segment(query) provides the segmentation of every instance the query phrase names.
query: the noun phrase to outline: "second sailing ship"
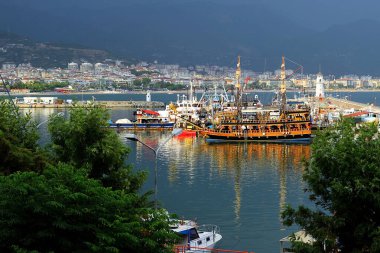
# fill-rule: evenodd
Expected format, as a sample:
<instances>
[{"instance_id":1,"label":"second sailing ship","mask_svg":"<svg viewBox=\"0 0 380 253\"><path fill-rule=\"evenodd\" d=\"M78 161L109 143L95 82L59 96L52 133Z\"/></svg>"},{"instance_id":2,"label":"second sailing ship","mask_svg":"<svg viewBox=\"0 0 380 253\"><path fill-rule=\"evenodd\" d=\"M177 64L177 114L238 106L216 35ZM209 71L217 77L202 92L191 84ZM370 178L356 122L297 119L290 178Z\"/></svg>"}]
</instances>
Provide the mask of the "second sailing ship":
<instances>
[{"instance_id":1,"label":"second sailing ship","mask_svg":"<svg viewBox=\"0 0 380 253\"><path fill-rule=\"evenodd\" d=\"M231 112L222 112L214 116L214 124L212 129L201 131L202 135L206 137L206 141L210 143L217 142L251 141L272 142L297 142L295 143L309 142L311 138L310 108L304 104L300 104L292 106L288 105L286 101L286 86L285 81L286 77L285 70L285 61L282 57L281 74L281 82L280 91L274 105L266 109L259 109L245 110L242 107L242 100L241 95L243 91L240 82L241 75L240 60L239 55L236 72L236 83L235 85L237 97L236 102L236 110Z\"/></svg>"}]
</instances>

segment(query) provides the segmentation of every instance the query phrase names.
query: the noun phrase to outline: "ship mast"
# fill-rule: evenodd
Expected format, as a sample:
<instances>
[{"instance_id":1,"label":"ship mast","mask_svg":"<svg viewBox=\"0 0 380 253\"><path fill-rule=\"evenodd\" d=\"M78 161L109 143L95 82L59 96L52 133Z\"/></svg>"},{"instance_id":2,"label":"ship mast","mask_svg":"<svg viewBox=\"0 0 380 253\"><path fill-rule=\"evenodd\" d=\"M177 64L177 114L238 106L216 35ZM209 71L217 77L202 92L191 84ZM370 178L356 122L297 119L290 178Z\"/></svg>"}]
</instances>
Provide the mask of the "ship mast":
<instances>
[{"instance_id":1,"label":"ship mast","mask_svg":"<svg viewBox=\"0 0 380 253\"><path fill-rule=\"evenodd\" d=\"M283 56L282 55L281 73L281 77L280 94L280 107L281 113L285 111L286 107L286 84L285 79L286 81L285 63L285 57Z\"/></svg>"},{"instance_id":2,"label":"ship mast","mask_svg":"<svg viewBox=\"0 0 380 253\"><path fill-rule=\"evenodd\" d=\"M235 75L236 81L235 87L237 91L237 98L236 102L237 106L237 120L240 120L241 118L241 86L240 82L241 76L240 57L240 54L238 57L238 61Z\"/></svg>"}]
</instances>

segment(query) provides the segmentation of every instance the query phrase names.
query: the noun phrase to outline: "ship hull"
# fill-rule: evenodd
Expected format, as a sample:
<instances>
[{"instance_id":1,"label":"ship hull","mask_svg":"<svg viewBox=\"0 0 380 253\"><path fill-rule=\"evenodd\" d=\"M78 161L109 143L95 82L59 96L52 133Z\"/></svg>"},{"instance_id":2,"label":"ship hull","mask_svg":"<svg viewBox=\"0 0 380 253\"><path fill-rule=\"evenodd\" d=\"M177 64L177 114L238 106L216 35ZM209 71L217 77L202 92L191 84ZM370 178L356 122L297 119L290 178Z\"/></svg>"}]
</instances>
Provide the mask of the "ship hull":
<instances>
[{"instance_id":1,"label":"ship hull","mask_svg":"<svg viewBox=\"0 0 380 253\"><path fill-rule=\"evenodd\" d=\"M283 138L279 137L279 138L250 138L222 138L208 137L206 138L206 142L211 144L214 143L218 143L239 142L257 142L284 143L288 143L305 144L310 144L312 139L311 136L295 136L290 138L289 137Z\"/></svg>"},{"instance_id":2,"label":"ship hull","mask_svg":"<svg viewBox=\"0 0 380 253\"><path fill-rule=\"evenodd\" d=\"M229 133L205 132L201 133L206 137L206 142L211 143L237 142L261 142L284 143L310 143L312 138L311 137L311 131L301 131L303 132L298 131L297 133L289 134L279 134L278 132L274 133L257 133L253 135L252 134L236 133L233 134Z\"/></svg>"}]
</instances>

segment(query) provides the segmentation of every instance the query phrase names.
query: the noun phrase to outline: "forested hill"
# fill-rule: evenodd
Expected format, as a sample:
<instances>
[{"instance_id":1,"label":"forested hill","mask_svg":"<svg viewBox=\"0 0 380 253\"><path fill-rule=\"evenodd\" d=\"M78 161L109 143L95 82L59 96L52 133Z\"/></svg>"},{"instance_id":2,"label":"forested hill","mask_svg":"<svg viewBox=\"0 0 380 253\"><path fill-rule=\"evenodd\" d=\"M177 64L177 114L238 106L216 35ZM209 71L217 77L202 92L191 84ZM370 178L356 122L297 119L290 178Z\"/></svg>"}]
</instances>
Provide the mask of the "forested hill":
<instances>
[{"instance_id":1,"label":"forested hill","mask_svg":"<svg viewBox=\"0 0 380 253\"><path fill-rule=\"evenodd\" d=\"M380 18L376 12L380 7L380 2L371 0L346 0L343 6L341 0L324 0L314 1L294 0L290 1L276 0L114 0L69 0L63 1L41 0L36 1L24 0L0 1L0 29L26 35L39 41L51 41L67 43L77 43L88 47L104 49L120 57L133 58L150 61L157 60L162 63L177 63L183 65L205 64L227 66L234 66L238 53L242 58L242 66L257 71L279 69L282 54L304 66L304 71L308 73L316 73L321 65L324 74L342 74L353 73L380 76L380 52L376 43L380 38Z\"/></svg>"},{"instance_id":2,"label":"forested hill","mask_svg":"<svg viewBox=\"0 0 380 253\"><path fill-rule=\"evenodd\" d=\"M67 63L72 61L81 62L85 61L94 62L99 62L111 57L110 53L103 50L92 49L77 45L73 45L62 43L47 43L37 42L29 38L11 33L0 31L0 65L8 62L17 64L24 63L31 63L33 66L46 68L53 67L67 67Z\"/></svg>"}]
</instances>

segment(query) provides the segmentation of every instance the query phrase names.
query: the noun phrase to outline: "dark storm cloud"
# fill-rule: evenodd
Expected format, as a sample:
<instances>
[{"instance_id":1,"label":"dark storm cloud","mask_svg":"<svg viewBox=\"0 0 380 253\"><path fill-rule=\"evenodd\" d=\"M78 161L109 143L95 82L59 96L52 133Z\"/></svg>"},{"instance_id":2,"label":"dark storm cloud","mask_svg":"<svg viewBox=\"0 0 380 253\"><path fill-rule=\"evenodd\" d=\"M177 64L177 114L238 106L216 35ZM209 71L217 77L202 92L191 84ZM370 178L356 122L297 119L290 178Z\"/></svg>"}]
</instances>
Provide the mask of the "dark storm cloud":
<instances>
[{"instance_id":1,"label":"dark storm cloud","mask_svg":"<svg viewBox=\"0 0 380 253\"><path fill-rule=\"evenodd\" d=\"M329 72L350 73L380 73L376 66L380 66L376 42L380 40L380 14L380 1L374 0L64 0L0 0L0 30L9 31L29 36L37 40L79 43L88 46L109 50L118 55L148 60L158 60L162 62L186 64L208 64L231 65L237 53L242 55L246 65L261 71L264 60L269 68L277 68L279 56L284 53L304 64L306 71L312 71L322 64Z\"/></svg>"}]
</instances>

